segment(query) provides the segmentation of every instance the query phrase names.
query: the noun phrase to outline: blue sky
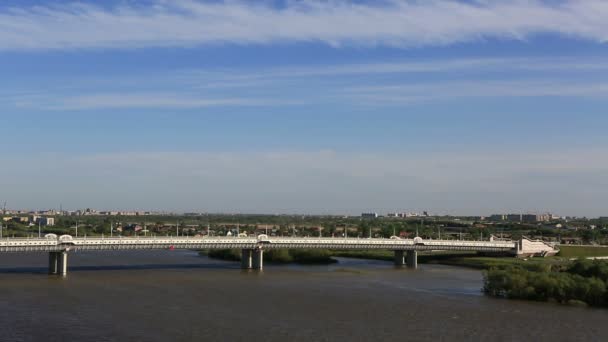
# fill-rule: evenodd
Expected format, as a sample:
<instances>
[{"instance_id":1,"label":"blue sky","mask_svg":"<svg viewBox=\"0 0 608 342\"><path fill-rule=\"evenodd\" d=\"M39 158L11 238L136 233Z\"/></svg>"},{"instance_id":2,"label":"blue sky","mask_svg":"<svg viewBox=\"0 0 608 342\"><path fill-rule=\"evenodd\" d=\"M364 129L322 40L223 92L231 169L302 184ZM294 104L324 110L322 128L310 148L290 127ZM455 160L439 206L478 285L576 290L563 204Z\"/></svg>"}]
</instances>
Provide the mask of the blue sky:
<instances>
[{"instance_id":1,"label":"blue sky","mask_svg":"<svg viewBox=\"0 0 608 342\"><path fill-rule=\"evenodd\" d=\"M607 216L608 176L608 1L492 1L256 1L21 1L8 0L0 3L0 125L2 129L3 159L0 169L0 199L15 208L96 207L103 209L155 209L239 212L343 213L429 210L436 213L489 214L496 212L553 212L565 215Z\"/></svg>"}]
</instances>

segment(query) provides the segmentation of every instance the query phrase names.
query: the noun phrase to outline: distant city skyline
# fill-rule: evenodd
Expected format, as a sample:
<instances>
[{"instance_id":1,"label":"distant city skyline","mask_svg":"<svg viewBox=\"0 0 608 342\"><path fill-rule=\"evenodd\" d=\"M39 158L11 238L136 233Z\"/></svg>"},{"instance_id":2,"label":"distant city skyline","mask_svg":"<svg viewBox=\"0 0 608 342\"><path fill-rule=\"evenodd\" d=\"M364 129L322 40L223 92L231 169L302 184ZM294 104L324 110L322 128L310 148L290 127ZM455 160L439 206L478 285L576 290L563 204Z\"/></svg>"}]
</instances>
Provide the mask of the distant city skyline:
<instances>
[{"instance_id":1,"label":"distant city skyline","mask_svg":"<svg viewBox=\"0 0 608 342\"><path fill-rule=\"evenodd\" d=\"M0 26L12 28L0 31L0 201L12 208L82 208L263 213L352 214L406 210L465 215L530 212L593 217L608 215L608 133L608 20L608 4L604 1L448 1L262 1L132 1L10 0L0 3Z\"/></svg>"},{"instance_id":2,"label":"distant city skyline","mask_svg":"<svg viewBox=\"0 0 608 342\"><path fill-rule=\"evenodd\" d=\"M318 213L288 212L279 213L263 212L229 212L215 211L195 210L191 211L159 209L153 210L146 209L104 208L85 207L79 208L65 208L61 205L59 209L55 208L20 208L0 207L0 213L6 216L15 215L35 214L44 216L55 215L81 215L85 216L89 215L112 216L143 216L169 214L174 215L194 215L198 216L211 215L265 215L322 216L326 215L333 216L341 216L343 215L351 217L356 216L371 218L385 217L392 218L402 218L443 216L464 217L501 218L506 219L512 216L532 216L541 217L543 222L552 219L571 217L579 217L574 215L556 215L556 213L544 212L543 213L530 211L520 212L497 212L490 214L485 213L469 214L467 215L447 212L441 213L430 212L427 210L409 210L401 209L397 210L371 211L356 213L352 212Z\"/></svg>"}]
</instances>

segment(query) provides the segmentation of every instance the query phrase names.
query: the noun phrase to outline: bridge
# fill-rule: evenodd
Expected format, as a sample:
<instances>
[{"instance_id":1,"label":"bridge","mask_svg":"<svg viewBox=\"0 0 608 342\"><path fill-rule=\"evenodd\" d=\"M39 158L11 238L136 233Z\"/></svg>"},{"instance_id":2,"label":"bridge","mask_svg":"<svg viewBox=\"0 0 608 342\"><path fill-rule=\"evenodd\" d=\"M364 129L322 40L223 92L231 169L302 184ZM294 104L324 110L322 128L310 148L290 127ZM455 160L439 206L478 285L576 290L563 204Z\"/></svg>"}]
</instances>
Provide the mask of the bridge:
<instances>
[{"instance_id":1,"label":"bridge","mask_svg":"<svg viewBox=\"0 0 608 342\"><path fill-rule=\"evenodd\" d=\"M446 240L423 239L419 237L411 239L402 239L397 237L385 238L354 238L270 237L263 234L255 237L115 237L75 238L69 235L58 236L54 234L48 234L43 238L7 238L0 240L0 253L15 252L49 252L49 274L67 275L67 259L69 251L133 250L152 249L242 249L241 268L263 270L263 255L265 250L280 249L322 249L345 250L393 250L395 256L394 261L396 266L406 266L410 268L417 268L417 251L465 251L507 253L517 256L553 255L558 252L553 246L540 241L533 241L525 238L518 241L497 241L492 238L488 241Z\"/></svg>"}]
</instances>

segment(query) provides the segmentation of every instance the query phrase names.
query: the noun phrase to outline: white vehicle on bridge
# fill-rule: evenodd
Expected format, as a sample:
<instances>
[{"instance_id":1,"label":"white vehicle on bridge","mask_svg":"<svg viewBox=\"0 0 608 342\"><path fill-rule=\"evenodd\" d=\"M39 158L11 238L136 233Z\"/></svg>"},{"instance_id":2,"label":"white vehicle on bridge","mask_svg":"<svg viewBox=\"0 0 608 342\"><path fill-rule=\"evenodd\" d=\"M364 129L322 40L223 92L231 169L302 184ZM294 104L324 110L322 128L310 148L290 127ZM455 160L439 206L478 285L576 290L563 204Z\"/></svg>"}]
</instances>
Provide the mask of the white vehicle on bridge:
<instances>
[{"instance_id":1,"label":"white vehicle on bridge","mask_svg":"<svg viewBox=\"0 0 608 342\"><path fill-rule=\"evenodd\" d=\"M265 234L262 234L258 235L257 239L259 243L270 244L271 242L270 238Z\"/></svg>"},{"instance_id":2,"label":"white vehicle on bridge","mask_svg":"<svg viewBox=\"0 0 608 342\"><path fill-rule=\"evenodd\" d=\"M73 237L70 235L62 235L58 237L58 241L61 243L66 244L73 244Z\"/></svg>"}]
</instances>

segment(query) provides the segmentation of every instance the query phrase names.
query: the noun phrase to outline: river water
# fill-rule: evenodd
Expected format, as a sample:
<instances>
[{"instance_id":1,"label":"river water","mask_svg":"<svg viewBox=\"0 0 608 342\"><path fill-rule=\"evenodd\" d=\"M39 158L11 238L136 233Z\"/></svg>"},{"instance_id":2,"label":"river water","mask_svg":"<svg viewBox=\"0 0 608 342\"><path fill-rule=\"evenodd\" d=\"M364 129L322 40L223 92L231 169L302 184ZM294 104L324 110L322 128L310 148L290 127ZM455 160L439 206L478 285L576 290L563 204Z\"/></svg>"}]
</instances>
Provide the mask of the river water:
<instances>
[{"instance_id":1,"label":"river water","mask_svg":"<svg viewBox=\"0 0 608 342\"><path fill-rule=\"evenodd\" d=\"M135 252L76 252L69 255L70 269L67 278L46 275L47 254L0 254L0 341L317 341L479 341L608 341L608 310L571 307L545 303L533 303L489 298L481 295L482 277L480 271L447 266L421 265L419 270L395 269L389 262L340 259L340 263L328 266L266 265L264 272L241 271L237 263L208 259L190 251L139 251Z\"/></svg>"}]
</instances>

